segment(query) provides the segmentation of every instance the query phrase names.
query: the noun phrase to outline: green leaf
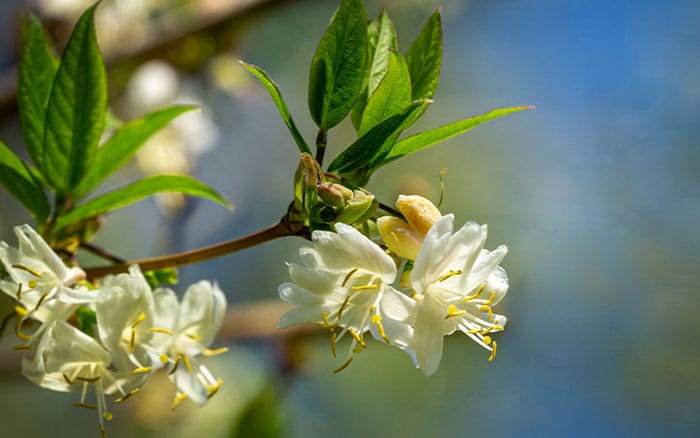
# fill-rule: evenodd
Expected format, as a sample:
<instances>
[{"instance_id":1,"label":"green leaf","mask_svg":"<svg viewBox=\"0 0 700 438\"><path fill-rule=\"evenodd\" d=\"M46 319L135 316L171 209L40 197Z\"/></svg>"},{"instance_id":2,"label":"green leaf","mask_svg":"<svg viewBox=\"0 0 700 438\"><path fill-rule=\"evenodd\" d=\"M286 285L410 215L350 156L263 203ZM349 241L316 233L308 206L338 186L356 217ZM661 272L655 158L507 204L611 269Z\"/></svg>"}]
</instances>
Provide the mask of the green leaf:
<instances>
[{"instance_id":1,"label":"green leaf","mask_svg":"<svg viewBox=\"0 0 700 438\"><path fill-rule=\"evenodd\" d=\"M30 12L22 24L23 46L20 60L18 86L18 106L22 132L29 155L39 168L43 168L43 157L41 152L43 148L46 106L54 77L58 67L58 60L50 47L40 21Z\"/></svg>"},{"instance_id":2,"label":"green leaf","mask_svg":"<svg viewBox=\"0 0 700 438\"><path fill-rule=\"evenodd\" d=\"M95 327L97 326L96 315L95 311L86 306L81 306L76 310L75 315L79 330L91 336L95 336Z\"/></svg>"},{"instance_id":3,"label":"green leaf","mask_svg":"<svg viewBox=\"0 0 700 438\"><path fill-rule=\"evenodd\" d=\"M383 10L377 20L371 22L368 26L369 55L370 65L367 81L362 87L362 91L354 108L353 107L352 118L354 126L359 129L362 116L368 100L385 75L389 66L390 54L390 50L398 50L397 36L392 22L386 12Z\"/></svg>"},{"instance_id":4,"label":"green leaf","mask_svg":"<svg viewBox=\"0 0 700 438\"><path fill-rule=\"evenodd\" d=\"M65 50L54 81L47 107L43 154L43 170L50 185L55 188L58 194L66 194L79 183L96 151L99 140L103 132L107 99L105 68L96 40L93 22L96 4L87 10L81 17L75 27Z\"/></svg>"},{"instance_id":5,"label":"green leaf","mask_svg":"<svg viewBox=\"0 0 700 438\"><path fill-rule=\"evenodd\" d=\"M263 69L258 66L239 61L243 67L255 76L265 87L268 91L272 99L295 141L301 153L312 153L295 124L280 91L278 86Z\"/></svg>"},{"instance_id":6,"label":"green leaf","mask_svg":"<svg viewBox=\"0 0 700 438\"><path fill-rule=\"evenodd\" d=\"M38 223L43 222L48 216L50 212L50 205L42 186L33 176L34 169L27 165L19 158L4 144L0 141L0 183L22 203L32 214Z\"/></svg>"},{"instance_id":7,"label":"green leaf","mask_svg":"<svg viewBox=\"0 0 700 438\"><path fill-rule=\"evenodd\" d=\"M417 99L432 98L437 87L441 68L443 48L442 35L442 23L441 8L434 12L424 26L420 34L410 47L406 55L406 59L410 74L413 89L412 94L412 99Z\"/></svg>"},{"instance_id":8,"label":"green leaf","mask_svg":"<svg viewBox=\"0 0 700 438\"><path fill-rule=\"evenodd\" d=\"M194 110L198 106L186 105L170 107L153 112L139 119L131 121L122 127L99 148L88 168L87 173L75 190L75 198L79 199L87 195L111 175L125 164L151 136L162 129L176 117L188 111Z\"/></svg>"},{"instance_id":9,"label":"green leaf","mask_svg":"<svg viewBox=\"0 0 700 438\"><path fill-rule=\"evenodd\" d=\"M78 206L57 220L57 228L61 228L72 223L124 207L158 193L165 192L177 192L210 199L232 209L232 205L217 192L206 184L186 175L159 175L148 177L107 193Z\"/></svg>"},{"instance_id":10,"label":"green leaf","mask_svg":"<svg viewBox=\"0 0 700 438\"><path fill-rule=\"evenodd\" d=\"M390 117L380 123L358 139L338 156L329 166L329 172L343 174L355 171L368 164L382 148L386 141L392 137L401 127L405 121L431 102L422 100L413 103L401 113Z\"/></svg>"},{"instance_id":11,"label":"green leaf","mask_svg":"<svg viewBox=\"0 0 700 438\"><path fill-rule=\"evenodd\" d=\"M389 64L383 79L379 82L364 111L358 131L358 136L362 136L372 128L384 120L394 115L401 113L411 102L411 86L410 79L407 67L402 55L393 51L389 52Z\"/></svg>"},{"instance_id":12,"label":"green leaf","mask_svg":"<svg viewBox=\"0 0 700 438\"><path fill-rule=\"evenodd\" d=\"M155 290L157 288L162 285L172 285L177 284L178 280L178 273L177 269L170 267L161 269L144 271L143 275L146 280L151 288Z\"/></svg>"},{"instance_id":13,"label":"green leaf","mask_svg":"<svg viewBox=\"0 0 700 438\"><path fill-rule=\"evenodd\" d=\"M395 145L381 164L382 165L386 164L394 160L424 149L437 143L446 140L464 133L481 124L500 117L513 113L534 108L533 106L520 106L516 107L512 107L497 109L481 115L451 123L447 125L417 134L400 141Z\"/></svg>"},{"instance_id":14,"label":"green leaf","mask_svg":"<svg viewBox=\"0 0 700 438\"><path fill-rule=\"evenodd\" d=\"M335 14L326 32L320 42L311 63L308 101L311 117L323 132L336 125L347 116L355 104L366 74L368 45L366 12L362 0L344 0Z\"/></svg>"}]
</instances>

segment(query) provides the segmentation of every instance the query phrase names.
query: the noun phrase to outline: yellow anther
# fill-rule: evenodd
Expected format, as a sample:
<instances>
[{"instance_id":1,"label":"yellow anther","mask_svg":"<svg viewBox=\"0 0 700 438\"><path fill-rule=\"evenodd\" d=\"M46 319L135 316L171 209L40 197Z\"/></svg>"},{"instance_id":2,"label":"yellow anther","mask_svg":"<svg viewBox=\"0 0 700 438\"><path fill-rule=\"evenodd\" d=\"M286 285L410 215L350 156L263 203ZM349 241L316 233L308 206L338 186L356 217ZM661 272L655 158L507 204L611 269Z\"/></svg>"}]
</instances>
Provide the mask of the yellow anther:
<instances>
[{"instance_id":1,"label":"yellow anther","mask_svg":"<svg viewBox=\"0 0 700 438\"><path fill-rule=\"evenodd\" d=\"M359 268L355 268L348 272L348 273L345 277L341 285L341 287L345 287L347 283L351 277L358 269Z\"/></svg>"},{"instance_id":2,"label":"yellow anther","mask_svg":"<svg viewBox=\"0 0 700 438\"><path fill-rule=\"evenodd\" d=\"M36 305L34 309L35 312L49 295L51 291L49 291L47 292L41 296Z\"/></svg>"},{"instance_id":3,"label":"yellow anther","mask_svg":"<svg viewBox=\"0 0 700 438\"><path fill-rule=\"evenodd\" d=\"M34 280L29 280L27 283L29 288L31 289L36 288L37 284L38 283Z\"/></svg>"},{"instance_id":4,"label":"yellow anther","mask_svg":"<svg viewBox=\"0 0 700 438\"><path fill-rule=\"evenodd\" d=\"M131 325L132 328L134 328L145 320L146 316L144 312L140 312L136 319L134 321Z\"/></svg>"},{"instance_id":5,"label":"yellow anther","mask_svg":"<svg viewBox=\"0 0 700 438\"><path fill-rule=\"evenodd\" d=\"M498 344L494 341L492 344L492 350L490 355L488 359L489 362L493 361L496 355L497 345Z\"/></svg>"},{"instance_id":6,"label":"yellow anther","mask_svg":"<svg viewBox=\"0 0 700 438\"><path fill-rule=\"evenodd\" d=\"M29 336L21 332L22 321L18 321L16 325L15 326L15 333L17 337L21 339L26 341L31 340L31 336Z\"/></svg>"},{"instance_id":7,"label":"yellow anther","mask_svg":"<svg viewBox=\"0 0 700 438\"><path fill-rule=\"evenodd\" d=\"M85 402L73 402L72 405L76 407L79 407L92 410L97 410L97 406L84 403Z\"/></svg>"},{"instance_id":8,"label":"yellow anther","mask_svg":"<svg viewBox=\"0 0 700 438\"><path fill-rule=\"evenodd\" d=\"M488 345L491 344L492 340L490 336L483 336L483 342Z\"/></svg>"},{"instance_id":9,"label":"yellow anther","mask_svg":"<svg viewBox=\"0 0 700 438\"><path fill-rule=\"evenodd\" d=\"M461 301L463 302L467 302L477 298L482 292L484 290L485 286L483 285L481 285L474 293L463 298L462 299Z\"/></svg>"},{"instance_id":10,"label":"yellow anther","mask_svg":"<svg viewBox=\"0 0 700 438\"><path fill-rule=\"evenodd\" d=\"M198 341L202 339L202 336L198 334L194 333L186 333L185 336L194 341Z\"/></svg>"},{"instance_id":11,"label":"yellow anther","mask_svg":"<svg viewBox=\"0 0 700 438\"><path fill-rule=\"evenodd\" d=\"M130 332L129 351L132 352L134 351L135 347L135 342L136 332L134 328L132 328L131 327Z\"/></svg>"},{"instance_id":12,"label":"yellow anther","mask_svg":"<svg viewBox=\"0 0 700 438\"><path fill-rule=\"evenodd\" d=\"M350 296L346 297L339 308L337 318L339 321L342 316L342 314L349 301L350 297L348 297Z\"/></svg>"},{"instance_id":13,"label":"yellow anther","mask_svg":"<svg viewBox=\"0 0 700 438\"><path fill-rule=\"evenodd\" d=\"M490 305L492 305L496 297L496 292L497 291L493 290L490 295L489 299L488 300L485 304Z\"/></svg>"},{"instance_id":14,"label":"yellow anther","mask_svg":"<svg viewBox=\"0 0 700 438\"><path fill-rule=\"evenodd\" d=\"M371 322L377 325L377 328L379 332L380 336L387 344L391 343L389 338L387 337L382 323L382 319L381 315L377 314L374 314L371 318Z\"/></svg>"},{"instance_id":15,"label":"yellow anther","mask_svg":"<svg viewBox=\"0 0 700 438\"><path fill-rule=\"evenodd\" d=\"M448 279L456 275L459 275L463 273L461 270L451 270L440 278L439 278L438 282L443 282Z\"/></svg>"},{"instance_id":16,"label":"yellow anther","mask_svg":"<svg viewBox=\"0 0 700 438\"><path fill-rule=\"evenodd\" d=\"M14 309L17 314L22 317L26 316L29 312L23 307L19 306L15 306Z\"/></svg>"},{"instance_id":17,"label":"yellow anther","mask_svg":"<svg viewBox=\"0 0 700 438\"><path fill-rule=\"evenodd\" d=\"M101 376L91 377L83 377L78 376L76 379L84 382L93 383L98 381L101 380Z\"/></svg>"},{"instance_id":18,"label":"yellow anther","mask_svg":"<svg viewBox=\"0 0 700 438\"><path fill-rule=\"evenodd\" d=\"M62 375L65 381L70 385L74 384L74 381L69 378L64 372Z\"/></svg>"},{"instance_id":19,"label":"yellow anther","mask_svg":"<svg viewBox=\"0 0 700 438\"><path fill-rule=\"evenodd\" d=\"M332 355L335 359L336 355L336 341L338 332L336 331L334 331L331 336L331 349Z\"/></svg>"},{"instance_id":20,"label":"yellow anther","mask_svg":"<svg viewBox=\"0 0 700 438\"><path fill-rule=\"evenodd\" d=\"M458 310L456 306L454 305L450 305L447 309L447 314L444 319L447 319L451 317L455 317L460 316L465 314L467 312L464 310Z\"/></svg>"},{"instance_id":21,"label":"yellow anther","mask_svg":"<svg viewBox=\"0 0 700 438\"><path fill-rule=\"evenodd\" d=\"M380 286L373 284L367 284L369 285L355 286L351 287L352 290L358 291L365 290L376 289Z\"/></svg>"},{"instance_id":22,"label":"yellow anther","mask_svg":"<svg viewBox=\"0 0 700 438\"><path fill-rule=\"evenodd\" d=\"M360 335L354 330L350 328L348 331L358 344L360 344L363 348L367 346L366 345L364 341Z\"/></svg>"},{"instance_id":23,"label":"yellow anther","mask_svg":"<svg viewBox=\"0 0 700 438\"><path fill-rule=\"evenodd\" d=\"M174 374L176 371L179 365L180 361L180 357L178 356L174 363L173 368L167 373L170 375Z\"/></svg>"},{"instance_id":24,"label":"yellow anther","mask_svg":"<svg viewBox=\"0 0 700 438\"><path fill-rule=\"evenodd\" d=\"M229 348L225 346L215 349L205 349L202 354L206 356L215 356L226 352L230 349Z\"/></svg>"},{"instance_id":25,"label":"yellow anther","mask_svg":"<svg viewBox=\"0 0 700 438\"><path fill-rule=\"evenodd\" d=\"M134 374L138 374L151 372L150 371L153 369L150 367L139 367L132 370L133 375Z\"/></svg>"},{"instance_id":26,"label":"yellow anther","mask_svg":"<svg viewBox=\"0 0 700 438\"><path fill-rule=\"evenodd\" d=\"M140 391L140 388L135 388L129 392L122 397L115 400L117 403L121 403L128 399Z\"/></svg>"},{"instance_id":27,"label":"yellow anther","mask_svg":"<svg viewBox=\"0 0 700 438\"><path fill-rule=\"evenodd\" d=\"M491 321L493 321L494 317L493 312L490 306L485 304L478 307L479 310L484 311L488 313L489 319Z\"/></svg>"},{"instance_id":28,"label":"yellow anther","mask_svg":"<svg viewBox=\"0 0 700 438\"><path fill-rule=\"evenodd\" d=\"M193 370L188 356L183 356L185 355L181 356L186 367L188 372L192 374Z\"/></svg>"},{"instance_id":29,"label":"yellow anther","mask_svg":"<svg viewBox=\"0 0 700 438\"><path fill-rule=\"evenodd\" d=\"M373 314L371 318L371 322L376 324L381 322L382 320L382 319L381 315L377 314Z\"/></svg>"},{"instance_id":30,"label":"yellow anther","mask_svg":"<svg viewBox=\"0 0 700 438\"><path fill-rule=\"evenodd\" d=\"M334 370L333 369L333 374L336 374L342 371L349 366L353 359L352 355L348 360L347 360L339 367Z\"/></svg>"},{"instance_id":31,"label":"yellow anther","mask_svg":"<svg viewBox=\"0 0 700 438\"><path fill-rule=\"evenodd\" d=\"M106 413L103 413L103 418L108 421L110 421L114 418L113 417L112 413L108 412L104 412Z\"/></svg>"},{"instance_id":32,"label":"yellow anther","mask_svg":"<svg viewBox=\"0 0 700 438\"><path fill-rule=\"evenodd\" d=\"M167 364L169 362L169 358L165 353L161 353L159 357L161 363L163 364Z\"/></svg>"},{"instance_id":33,"label":"yellow anther","mask_svg":"<svg viewBox=\"0 0 700 438\"><path fill-rule=\"evenodd\" d=\"M152 333L160 333L168 335L173 336L173 332L170 330L165 328L155 327L151 327L146 330Z\"/></svg>"},{"instance_id":34,"label":"yellow anther","mask_svg":"<svg viewBox=\"0 0 700 438\"><path fill-rule=\"evenodd\" d=\"M222 386L223 384L223 380L219 378L218 380L217 378L217 383L212 385L208 386L207 390L208 390L207 398L210 398L215 395Z\"/></svg>"},{"instance_id":35,"label":"yellow anther","mask_svg":"<svg viewBox=\"0 0 700 438\"><path fill-rule=\"evenodd\" d=\"M366 347L361 344L357 344L352 350L353 353L361 353L365 348Z\"/></svg>"},{"instance_id":36,"label":"yellow anther","mask_svg":"<svg viewBox=\"0 0 700 438\"><path fill-rule=\"evenodd\" d=\"M33 349L34 348L30 345L24 344L19 344L21 345L16 345L11 348L14 350L25 350L32 351Z\"/></svg>"},{"instance_id":37,"label":"yellow anther","mask_svg":"<svg viewBox=\"0 0 700 438\"><path fill-rule=\"evenodd\" d=\"M181 393L176 395L171 406L171 410L174 411L179 404L188 397L186 393Z\"/></svg>"},{"instance_id":38,"label":"yellow anther","mask_svg":"<svg viewBox=\"0 0 700 438\"><path fill-rule=\"evenodd\" d=\"M21 282L20 284L19 282L18 287L16 293L17 300L20 301L21 301L22 287L23 287Z\"/></svg>"},{"instance_id":39,"label":"yellow anther","mask_svg":"<svg viewBox=\"0 0 700 438\"><path fill-rule=\"evenodd\" d=\"M98 424L99 430L100 430L101 438L107 438L106 430L102 424Z\"/></svg>"},{"instance_id":40,"label":"yellow anther","mask_svg":"<svg viewBox=\"0 0 700 438\"><path fill-rule=\"evenodd\" d=\"M23 270L33 275L38 278L42 278L43 276L42 274L33 268L23 265L18 264L15 264L11 265L13 268Z\"/></svg>"}]
</instances>

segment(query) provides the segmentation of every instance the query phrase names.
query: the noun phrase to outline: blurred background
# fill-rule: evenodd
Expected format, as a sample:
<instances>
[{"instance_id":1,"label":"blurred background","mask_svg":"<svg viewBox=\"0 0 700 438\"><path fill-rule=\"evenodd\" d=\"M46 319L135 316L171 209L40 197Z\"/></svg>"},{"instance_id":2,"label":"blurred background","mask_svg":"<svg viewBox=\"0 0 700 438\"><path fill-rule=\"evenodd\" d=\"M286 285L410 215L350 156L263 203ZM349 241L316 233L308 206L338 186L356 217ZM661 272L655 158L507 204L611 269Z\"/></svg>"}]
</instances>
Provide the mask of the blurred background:
<instances>
[{"instance_id":1,"label":"blurred background","mask_svg":"<svg viewBox=\"0 0 700 438\"><path fill-rule=\"evenodd\" d=\"M462 335L448 337L440 371L426 380L406 355L373 342L345 371L336 376L326 334L312 330L308 336L246 335L243 324L226 332L231 351L211 362L226 384L202 410L184 402L173 415L169 408L174 391L160 374L138 396L117 407L108 431L113 436L336 436L418 437L423 436L692 436L700 426L700 257L700 122L700 5L697 1L511 0L405 0L384 2L398 30L400 46L405 52L430 13L442 5L445 22L445 60L435 102L414 132L504 106L532 104L538 109L501 118L465 135L379 170L368 188L390 205L398 193L419 193L437 200L440 193L439 171L447 166L445 211L454 211L459 222L470 220L489 224L488 249L504 242L511 249L503 264L511 281L510 292L497 309L510 317L494 363L487 362L488 353ZM108 66L111 106L115 116L126 121L173 102L199 103L203 110L183 116L145 148L136 161L104 186L103 191L152 172L173 171L191 173L221 191L237 207L233 213L209 202L173 197L146 201L111 214L95 242L124 258L139 258L199 247L255 231L280 219L291 198L291 178L298 161L297 149L264 89L236 63L238 59L263 66L280 87L298 125L310 143L316 134L306 107L308 68L315 47L338 1L102 0L96 25ZM95 414L71 407L77 395L44 391L21 377L12 334L5 334L0 357L0 422L5 436L95 436ZM181 270L181 290L202 277L219 282L234 307L265 328L273 327L277 313L245 312L250 303L275 303L277 285L288 279L284 261L294 260L302 239L288 238ZM82 0L3 1L0 6L0 139L23 155L14 98L20 15L27 6L41 17L60 48L78 15L90 3ZM0 238L15 244L11 226L31 220L16 201L0 190ZM331 156L353 140L353 128L346 124L330 132ZM366 0L370 16L377 17L381 2ZM10 311L10 300L1 300L0 309ZM86 257L84 265L102 263Z\"/></svg>"}]
</instances>

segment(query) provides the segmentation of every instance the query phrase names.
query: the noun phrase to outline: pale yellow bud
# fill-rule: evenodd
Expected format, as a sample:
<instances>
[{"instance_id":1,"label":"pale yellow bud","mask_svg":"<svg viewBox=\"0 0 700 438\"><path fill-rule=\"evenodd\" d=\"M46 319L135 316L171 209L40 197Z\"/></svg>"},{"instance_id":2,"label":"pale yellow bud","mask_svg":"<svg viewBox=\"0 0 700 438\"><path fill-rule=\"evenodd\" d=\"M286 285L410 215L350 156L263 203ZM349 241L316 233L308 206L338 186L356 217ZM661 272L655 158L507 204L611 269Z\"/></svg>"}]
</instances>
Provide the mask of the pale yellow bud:
<instances>
[{"instance_id":1,"label":"pale yellow bud","mask_svg":"<svg viewBox=\"0 0 700 438\"><path fill-rule=\"evenodd\" d=\"M409 259L415 260L420 251L424 235L416 231L408 224L399 218L388 216L377 218L377 228L382 239L389 249L399 256Z\"/></svg>"},{"instance_id":2,"label":"pale yellow bud","mask_svg":"<svg viewBox=\"0 0 700 438\"><path fill-rule=\"evenodd\" d=\"M396 205L398 209L404 216L409 224L418 232L422 235L421 240L437 220L442 216L438 208L429 200L421 196L415 195L399 195Z\"/></svg>"}]
</instances>

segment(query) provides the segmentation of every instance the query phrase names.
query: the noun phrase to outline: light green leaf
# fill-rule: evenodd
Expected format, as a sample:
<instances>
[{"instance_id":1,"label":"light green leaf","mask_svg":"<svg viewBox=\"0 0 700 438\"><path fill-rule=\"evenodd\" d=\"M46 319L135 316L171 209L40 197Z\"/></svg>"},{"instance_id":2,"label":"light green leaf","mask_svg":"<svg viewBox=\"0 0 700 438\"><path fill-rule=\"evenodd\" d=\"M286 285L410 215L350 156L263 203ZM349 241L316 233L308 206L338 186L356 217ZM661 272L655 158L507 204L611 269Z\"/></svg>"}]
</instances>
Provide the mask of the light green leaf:
<instances>
[{"instance_id":1,"label":"light green leaf","mask_svg":"<svg viewBox=\"0 0 700 438\"><path fill-rule=\"evenodd\" d=\"M382 148L386 141L392 137L396 131L400 129L404 122L430 102L422 100L414 102L401 113L390 117L383 121L363 135L339 155L329 166L329 172L341 174L349 173L362 168L369 163Z\"/></svg>"},{"instance_id":2,"label":"light green leaf","mask_svg":"<svg viewBox=\"0 0 700 438\"><path fill-rule=\"evenodd\" d=\"M365 77L367 68L367 53L368 49L366 12L362 0L344 0L335 14L326 32L320 42L311 63L308 101L311 117L323 132L336 125L347 116L355 104Z\"/></svg>"},{"instance_id":3,"label":"light green leaf","mask_svg":"<svg viewBox=\"0 0 700 438\"><path fill-rule=\"evenodd\" d=\"M513 113L534 108L531 106L520 106L516 107L512 107L497 109L481 115L451 123L447 125L417 134L397 142L387 156L380 165L386 164L394 160L421 150L440 142L454 137L464 133L481 124L500 117Z\"/></svg>"},{"instance_id":4,"label":"light green leaf","mask_svg":"<svg viewBox=\"0 0 700 438\"><path fill-rule=\"evenodd\" d=\"M66 194L78 185L95 153L104 125L107 98L105 70L101 54L97 45L93 21L96 4L87 10L81 17L75 27L65 50L54 81L47 107L43 154L43 170L50 185L55 188L58 194Z\"/></svg>"},{"instance_id":5,"label":"light green leaf","mask_svg":"<svg viewBox=\"0 0 700 438\"><path fill-rule=\"evenodd\" d=\"M39 168L43 168L43 157L41 152L43 148L46 105L58 65L58 60L50 47L40 21L30 12L22 24L23 46L20 61L18 87L18 106L22 132L29 155Z\"/></svg>"},{"instance_id":6,"label":"light green leaf","mask_svg":"<svg viewBox=\"0 0 700 438\"><path fill-rule=\"evenodd\" d=\"M33 169L26 164L18 157L4 144L0 141L0 183L22 203L32 214L38 223L43 222L48 216L50 212L50 205L42 186L32 175Z\"/></svg>"},{"instance_id":7,"label":"light green leaf","mask_svg":"<svg viewBox=\"0 0 700 438\"><path fill-rule=\"evenodd\" d=\"M100 147L97 150L93 160L89 164L86 174L75 190L75 198L79 199L87 195L111 175L125 164L151 136L162 129L175 118L183 113L198 108L191 105L184 105L165 108L151 113L139 119L131 121L122 127Z\"/></svg>"},{"instance_id":8,"label":"light green leaf","mask_svg":"<svg viewBox=\"0 0 700 438\"><path fill-rule=\"evenodd\" d=\"M413 89L412 94L412 99L433 98L437 86L441 68L443 48L442 33L442 22L441 9L438 9L428 20L424 26L420 34L410 47L406 55L406 59L410 74Z\"/></svg>"},{"instance_id":9,"label":"light green leaf","mask_svg":"<svg viewBox=\"0 0 700 438\"><path fill-rule=\"evenodd\" d=\"M233 205L225 199L216 191L208 185L189 176L183 175L168 174L148 177L120 188L88 201L76 207L65 215L59 218L56 225L59 229L72 223L124 207L158 193L167 192L176 192L210 199L221 204L230 209Z\"/></svg>"},{"instance_id":10,"label":"light green leaf","mask_svg":"<svg viewBox=\"0 0 700 438\"><path fill-rule=\"evenodd\" d=\"M362 136L372 128L382 121L394 115L401 113L411 102L411 85L408 70L405 62L401 54L393 51L389 51L389 64L383 79L379 82L374 92L368 102L363 114L358 132L358 136Z\"/></svg>"},{"instance_id":11,"label":"light green leaf","mask_svg":"<svg viewBox=\"0 0 700 438\"><path fill-rule=\"evenodd\" d=\"M301 153L311 153L309 146L305 142L303 137L296 126L289 111L278 86L263 69L258 66L239 61L243 67L251 73L265 86L282 117L297 145Z\"/></svg>"}]
</instances>

